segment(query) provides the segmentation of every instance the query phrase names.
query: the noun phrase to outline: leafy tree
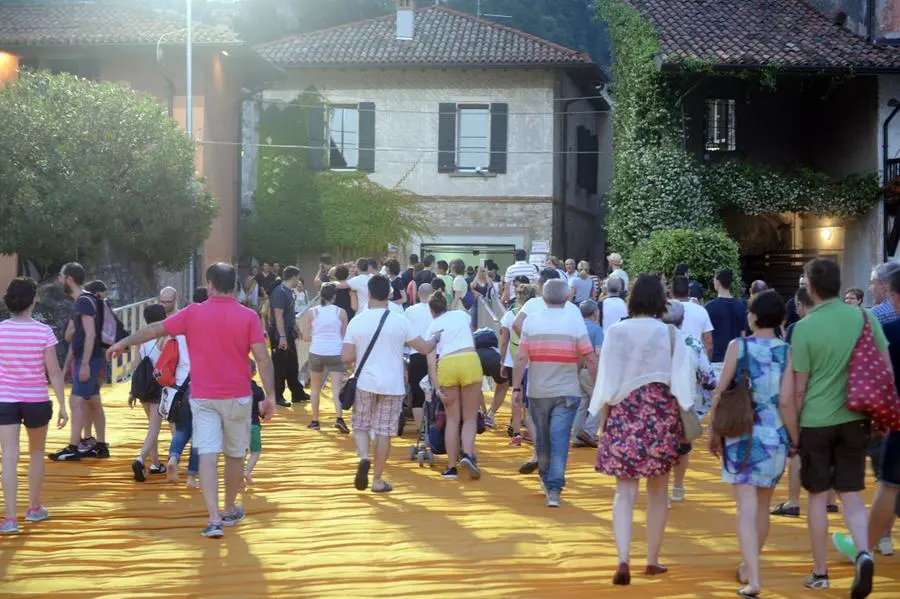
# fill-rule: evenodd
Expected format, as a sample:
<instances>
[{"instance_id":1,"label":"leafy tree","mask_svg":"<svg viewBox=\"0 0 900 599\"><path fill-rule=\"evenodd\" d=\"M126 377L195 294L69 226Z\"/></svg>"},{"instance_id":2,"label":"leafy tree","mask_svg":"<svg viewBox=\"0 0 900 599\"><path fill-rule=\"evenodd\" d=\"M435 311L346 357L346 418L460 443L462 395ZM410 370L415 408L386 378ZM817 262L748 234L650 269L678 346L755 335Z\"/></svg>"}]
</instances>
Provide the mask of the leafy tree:
<instances>
[{"instance_id":1,"label":"leafy tree","mask_svg":"<svg viewBox=\"0 0 900 599\"><path fill-rule=\"evenodd\" d=\"M242 221L242 254L272 260L297 258L305 251L328 251L338 256L348 253L381 253L388 243L402 243L427 230L421 212L416 210L413 197L399 189L389 189L371 181L363 172L314 172L308 168L310 137L308 133L308 107L324 104L323 99L312 89L285 105L269 104L261 116L259 137L261 142L254 213Z\"/></svg>"},{"instance_id":2,"label":"leafy tree","mask_svg":"<svg viewBox=\"0 0 900 599\"><path fill-rule=\"evenodd\" d=\"M0 253L17 253L44 266L75 256L95 256L102 245L150 265L174 269L183 267L194 249L207 237L218 206L195 178L194 145L154 99L119 85L95 83L69 75L24 72L0 91L0 122L15 125L0 127Z\"/></svg>"}]
</instances>

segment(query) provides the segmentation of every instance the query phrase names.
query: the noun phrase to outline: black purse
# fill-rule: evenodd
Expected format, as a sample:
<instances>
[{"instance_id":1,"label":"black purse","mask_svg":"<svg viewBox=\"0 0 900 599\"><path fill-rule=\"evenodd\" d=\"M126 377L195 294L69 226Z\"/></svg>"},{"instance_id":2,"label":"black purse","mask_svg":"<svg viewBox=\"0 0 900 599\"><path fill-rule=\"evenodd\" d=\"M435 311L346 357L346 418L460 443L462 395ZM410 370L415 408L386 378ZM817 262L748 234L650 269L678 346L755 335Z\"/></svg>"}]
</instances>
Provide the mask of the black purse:
<instances>
[{"instance_id":1,"label":"black purse","mask_svg":"<svg viewBox=\"0 0 900 599\"><path fill-rule=\"evenodd\" d=\"M188 376L182 385L177 388L176 393L172 401L167 418L168 422L176 424L181 421L185 410L190 410L189 399L187 392L190 381L190 376Z\"/></svg>"},{"instance_id":2,"label":"black purse","mask_svg":"<svg viewBox=\"0 0 900 599\"><path fill-rule=\"evenodd\" d=\"M347 410L351 409L355 403L357 384L357 376L361 373L379 335L390 312L387 308L368 346L353 375L348 378L340 393L339 397L342 409Z\"/></svg>"}]
</instances>

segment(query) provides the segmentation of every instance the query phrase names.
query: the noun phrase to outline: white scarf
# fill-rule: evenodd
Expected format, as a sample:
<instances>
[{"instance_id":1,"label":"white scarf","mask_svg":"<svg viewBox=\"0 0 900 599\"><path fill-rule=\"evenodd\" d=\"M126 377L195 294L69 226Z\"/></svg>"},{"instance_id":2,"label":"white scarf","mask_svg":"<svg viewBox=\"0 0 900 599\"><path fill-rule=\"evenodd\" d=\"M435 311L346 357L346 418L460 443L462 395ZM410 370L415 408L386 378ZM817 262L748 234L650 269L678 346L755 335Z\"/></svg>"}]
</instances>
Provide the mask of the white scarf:
<instances>
[{"instance_id":1,"label":"white scarf","mask_svg":"<svg viewBox=\"0 0 900 599\"><path fill-rule=\"evenodd\" d=\"M637 388L652 383L662 383L668 386L682 408L687 409L694 405L693 397L691 361L684 342L676 342L673 354L668 326L659 320L651 318L637 318L619 321L606 330L599 363L596 383L589 408L590 414L598 414L604 406L613 406L619 403Z\"/></svg>"}]
</instances>

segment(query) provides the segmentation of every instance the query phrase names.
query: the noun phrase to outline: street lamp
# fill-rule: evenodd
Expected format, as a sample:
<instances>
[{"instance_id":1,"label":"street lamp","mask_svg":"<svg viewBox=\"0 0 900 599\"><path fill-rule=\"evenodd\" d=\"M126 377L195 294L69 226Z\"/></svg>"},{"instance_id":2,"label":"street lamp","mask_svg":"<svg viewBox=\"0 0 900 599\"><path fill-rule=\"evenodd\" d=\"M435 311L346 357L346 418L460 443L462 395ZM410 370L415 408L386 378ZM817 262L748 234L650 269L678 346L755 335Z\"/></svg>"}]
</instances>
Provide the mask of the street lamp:
<instances>
[{"instance_id":1,"label":"street lamp","mask_svg":"<svg viewBox=\"0 0 900 599\"><path fill-rule=\"evenodd\" d=\"M189 139L193 140L192 130L193 126L192 83L193 26L192 21L192 0L186 0L186 108L186 129ZM192 293L195 286L195 258L196 250L192 249L188 267L188 293Z\"/></svg>"}]
</instances>

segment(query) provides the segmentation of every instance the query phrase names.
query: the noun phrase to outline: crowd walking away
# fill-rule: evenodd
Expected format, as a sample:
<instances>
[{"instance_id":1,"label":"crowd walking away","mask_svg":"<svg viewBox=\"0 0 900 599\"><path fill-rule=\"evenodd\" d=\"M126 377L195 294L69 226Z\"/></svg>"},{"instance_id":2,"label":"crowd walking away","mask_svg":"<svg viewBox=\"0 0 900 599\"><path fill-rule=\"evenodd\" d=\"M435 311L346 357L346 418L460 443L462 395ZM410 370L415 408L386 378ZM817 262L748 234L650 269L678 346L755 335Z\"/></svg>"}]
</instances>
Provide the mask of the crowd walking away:
<instances>
[{"instance_id":1,"label":"crowd walking away","mask_svg":"<svg viewBox=\"0 0 900 599\"><path fill-rule=\"evenodd\" d=\"M735 556L736 595L757 598L766 588L765 550L771 527L804 516L809 534L809 572L797 587L829 589L829 544L855 563L850 598L866 598L875 587L875 554L893 555L892 534L900 501L900 262L875 266L868 291L843 287L839 264L823 257L806 263L796 289L773 289L763 280L743 288L735 272L722 268L707 280L695 279L688 263L657 273L631 272L624 256L613 252L600 264L551 256L535 264L519 249L503 271L491 258L468 266L462 258L412 254L404 269L394 250L386 258L337 263L324 253L307 290L300 268L275 262L256 264L242 277L234 265L214 263L188 305L169 286L143 311L144 328L129 333L114 316L102 281L89 281L81 264L64 264L56 281L73 301L73 316L61 339L32 316L39 289L30 278L12 280L3 299L12 317L0 323L0 444L5 515L0 534L21 533L16 504L20 427L27 429L29 461L27 527L50 517L41 499L48 425L70 426L68 445L48 455L54 463L110 458L101 388L108 379L108 362L136 347L128 405L141 410L143 440L124 476L140 484L154 477L178 484L183 454L188 450L187 485L200 488L207 512L201 534L216 539L248 516L238 498L241 490L254 484L267 420L308 401L309 423L301 434L346 436L355 448L356 470L347 472L346 485L385 497L393 491L391 445L411 417L416 440L407 457L441 465L433 471L435 484L479 484L491 459L478 435L504 428L513 452L523 451L519 475L542 492L547 508L566 510L567 465L573 451L592 451L595 472L615 479L612 525L618 564L609 579L615 586L630 585L633 576L660 577L670 572L663 548L670 511L693 498L689 470L701 468L691 459L702 447L722 463L717 475L734 496L739 556ZM634 523L645 509L646 561L633 572ZM868 459L877 485L871 506L864 502ZM219 500L219 454L224 454L224 498ZM839 514L844 523L829 536L829 513ZM164 430L172 430L167 453L158 451ZM62 368L57 356L60 341L68 345ZM68 405L64 398L66 376L73 381ZM638 499L643 478L647 501Z\"/></svg>"}]
</instances>

